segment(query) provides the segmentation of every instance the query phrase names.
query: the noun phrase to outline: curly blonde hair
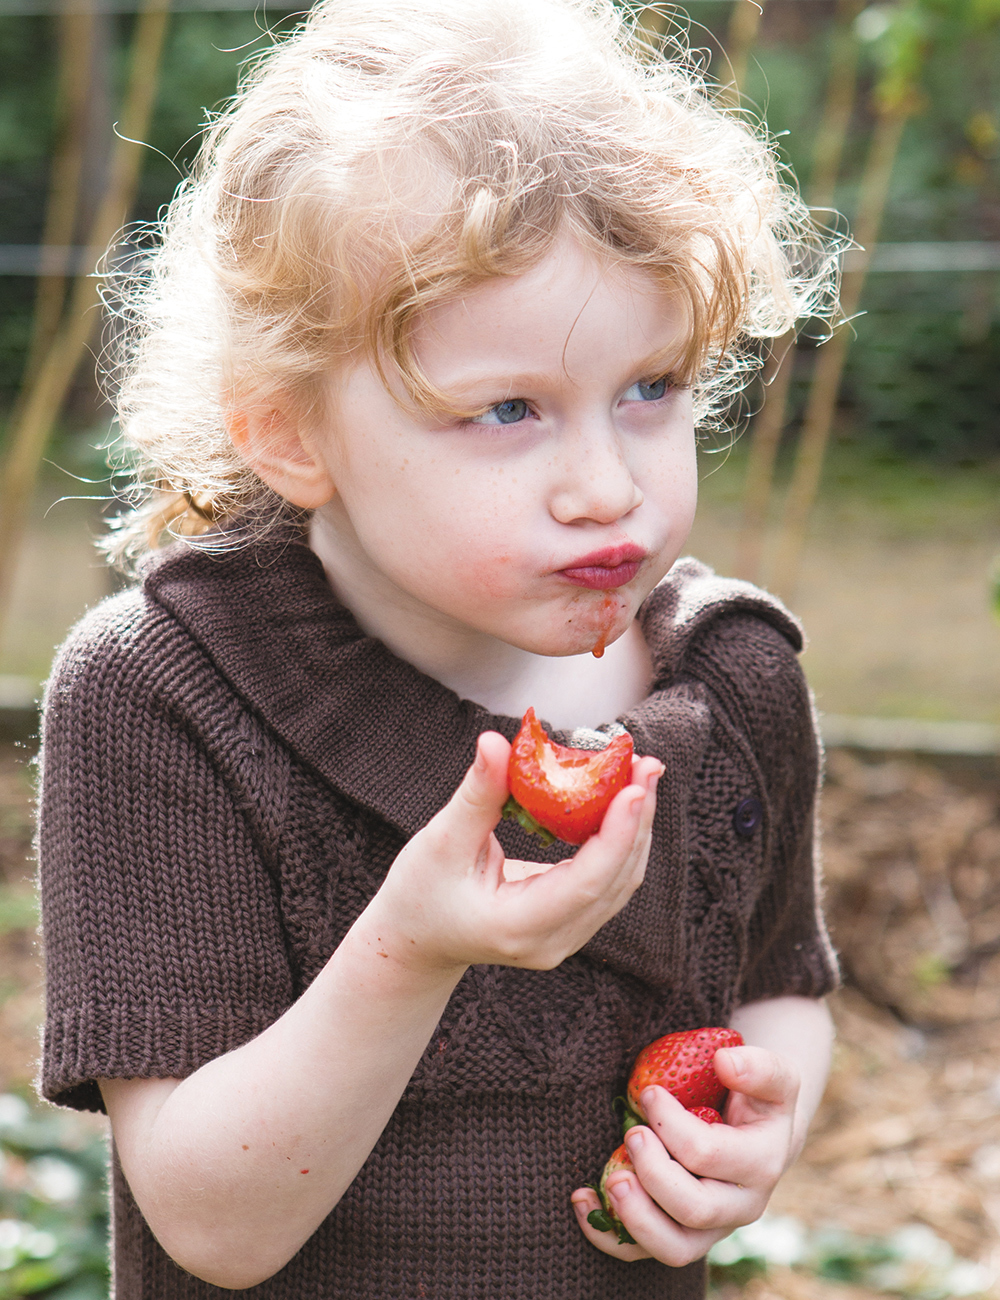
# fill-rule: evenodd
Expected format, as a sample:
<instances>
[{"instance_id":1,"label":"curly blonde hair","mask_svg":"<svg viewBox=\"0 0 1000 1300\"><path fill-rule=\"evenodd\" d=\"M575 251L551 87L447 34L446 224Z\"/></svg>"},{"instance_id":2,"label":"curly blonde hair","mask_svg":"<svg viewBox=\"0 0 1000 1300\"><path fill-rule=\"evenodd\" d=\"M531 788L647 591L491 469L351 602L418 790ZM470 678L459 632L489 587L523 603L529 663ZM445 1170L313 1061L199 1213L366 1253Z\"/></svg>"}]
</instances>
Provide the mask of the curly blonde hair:
<instances>
[{"instance_id":1,"label":"curly blonde hair","mask_svg":"<svg viewBox=\"0 0 1000 1300\"><path fill-rule=\"evenodd\" d=\"M231 104L208 128L191 178L181 186L139 271L121 290L117 408L139 493L106 548L119 562L137 556L167 533L193 536L239 514L239 532L215 530L215 545L257 535L285 506L240 458L227 433L227 413L249 403L318 405L321 379L331 366L362 349L388 379L398 377L418 407L440 402L410 347L414 324L425 310L492 277L518 275L541 260L562 229L613 259L641 268L685 302L693 330L682 370L694 389L698 424L711 427L759 362L759 339L781 335L805 314L831 314L834 258L766 141L740 113L716 106L695 63L675 37L655 52L613 0L415 0L321 0L299 28L253 62Z\"/></svg>"}]
</instances>

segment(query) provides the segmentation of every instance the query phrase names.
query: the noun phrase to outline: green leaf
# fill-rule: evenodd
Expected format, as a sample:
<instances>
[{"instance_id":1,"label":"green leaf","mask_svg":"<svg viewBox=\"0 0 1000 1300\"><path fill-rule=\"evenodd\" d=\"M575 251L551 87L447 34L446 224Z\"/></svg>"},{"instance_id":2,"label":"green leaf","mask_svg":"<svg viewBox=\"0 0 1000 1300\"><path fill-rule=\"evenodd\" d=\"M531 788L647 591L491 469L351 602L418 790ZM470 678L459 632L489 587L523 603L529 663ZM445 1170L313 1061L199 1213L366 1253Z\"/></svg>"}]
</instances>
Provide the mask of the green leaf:
<instances>
[{"instance_id":1,"label":"green leaf","mask_svg":"<svg viewBox=\"0 0 1000 1300\"><path fill-rule=\"evenodd\" d=\"M612 1221L607 1211L602 1208L591 1211L587 1217L588 1223L600 1231L611 1231L613 1227Z\"/></svg>"}]
</instances>

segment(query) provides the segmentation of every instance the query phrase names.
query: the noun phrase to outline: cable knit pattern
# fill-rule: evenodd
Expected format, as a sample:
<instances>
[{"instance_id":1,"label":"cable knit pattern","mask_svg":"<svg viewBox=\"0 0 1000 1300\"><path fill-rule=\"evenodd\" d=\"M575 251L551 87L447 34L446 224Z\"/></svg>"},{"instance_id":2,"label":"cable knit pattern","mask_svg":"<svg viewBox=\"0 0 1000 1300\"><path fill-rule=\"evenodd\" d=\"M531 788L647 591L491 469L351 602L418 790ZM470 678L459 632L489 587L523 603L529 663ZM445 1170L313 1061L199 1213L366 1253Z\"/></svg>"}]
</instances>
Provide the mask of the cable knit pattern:
<instances>
[{"instance_id":1,"label":"cable knit pattern","mask_svg":"<svg viewBox=\"0 0 1000 1300\"><path fill-rule=\"evenodd\" d=\"M254 549L217 557L177 547L150 564L142 588L108 600L78 626L62 651L46 694L40 856L48 988L42 1087L60 1104L100 1110L97 1077L182 1077L262 1031L302 993L375 892L401 846L451 796L487 727L513 737L519 720L495 717L429 679L366 636L332 596L315 555L288 533ZM247 1293L273 1300L637 1300L692 1300L704 1292L704 1266L623 1265L594 1250L578 1232L567 1197L596 1174L618 1137L611 1104L639 1047L671 1030L724 1021L739 1002L791 993L819 996L835 984L835 965L820 917L812 841L818 753L809 698L795 658L802 636L793 619L765 594L684 560L648 599L640 615L657 673L651 696L621 719L640 751L666 763L646 884L581 951L551 972L477 966L462 978L393 1118L351 1188L317 1233L278 1275ZM200 1300L225 1294L177 1269L150 1235L114 1162L115 1268L120 1300ZM507 821L497 831L508 854L547 861L559 858Z\"/></svg>"}]
</instances>

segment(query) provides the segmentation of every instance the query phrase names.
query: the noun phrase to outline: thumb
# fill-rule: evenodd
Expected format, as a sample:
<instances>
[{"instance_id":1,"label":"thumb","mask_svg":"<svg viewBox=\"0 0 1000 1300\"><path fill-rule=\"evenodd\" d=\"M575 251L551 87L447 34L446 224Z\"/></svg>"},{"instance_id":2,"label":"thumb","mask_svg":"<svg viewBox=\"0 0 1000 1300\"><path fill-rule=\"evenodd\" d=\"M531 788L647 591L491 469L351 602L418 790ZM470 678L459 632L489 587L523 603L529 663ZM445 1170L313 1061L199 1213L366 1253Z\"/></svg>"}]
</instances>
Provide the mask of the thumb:
<instances>
[{"instance_id":1,"label":"thumb","mask_svg":"<svg viewBox=\"0 0 1000 1300\"><path fill-rule=\"evenodd\" d=\"M784 1056L760 1047L745 1045L741 1047L720 1049L715 1056L715 1070L720 1080L731 1092L740 1094L758 1104L753 1108L762 1111L774 1110L792 1110L795 1106L800 1084L799 1072L796 1066Z\"/></svg>"},{"instance_id":2,"label":"thumb","mask_svg":"<svg viewBox=\"0 0 1000 1300\"><path fill-rule=\"evenodd\" d=\"M434 820L438 824L437 829L464 842L479 844L494 828L499 820L508 795L507 774L511 744L497 732L484 732L478 737L476 757L451 799Z\"/></svg>"}]
</instances>

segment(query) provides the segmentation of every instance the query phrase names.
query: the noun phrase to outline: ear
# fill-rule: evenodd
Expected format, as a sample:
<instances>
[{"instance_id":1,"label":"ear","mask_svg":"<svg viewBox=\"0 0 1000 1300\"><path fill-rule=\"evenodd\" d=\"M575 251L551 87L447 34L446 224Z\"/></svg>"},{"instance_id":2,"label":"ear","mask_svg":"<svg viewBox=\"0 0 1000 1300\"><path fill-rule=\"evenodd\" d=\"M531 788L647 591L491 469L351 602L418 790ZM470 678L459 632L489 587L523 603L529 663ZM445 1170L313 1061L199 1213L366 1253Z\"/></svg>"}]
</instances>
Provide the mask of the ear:
<instances>
[{"instance_id":1,"label":"ear","mask_svg":"<svg viewBox=\"0 0 1000 1300\"><path fill-rule=\"evenodd\" d=\"M299 420L277 409L250 409L228 412L227 426L230 437L240 455L259 477L287 501L302 508L313 509L326 504L335 495L336 486L317 442L306 435Z\"/></svg>"}]
</instances>

